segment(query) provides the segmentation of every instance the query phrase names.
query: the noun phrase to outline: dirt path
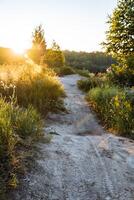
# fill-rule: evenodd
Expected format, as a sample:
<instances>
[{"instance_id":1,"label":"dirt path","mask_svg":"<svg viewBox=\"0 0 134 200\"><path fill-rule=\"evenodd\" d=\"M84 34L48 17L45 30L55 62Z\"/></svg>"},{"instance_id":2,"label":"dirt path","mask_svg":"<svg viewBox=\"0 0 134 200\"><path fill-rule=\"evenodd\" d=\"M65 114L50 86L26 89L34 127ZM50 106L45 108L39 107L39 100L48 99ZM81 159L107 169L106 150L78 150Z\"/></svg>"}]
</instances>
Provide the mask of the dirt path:
<instances>
[{"instance_id":1,"label":"dirt path","mask_svg":"<svg viewBox=\"0 0 134 200\"><path fill-rule=\"evenodd\" d=\"M95 117L91 112L87 104L84 99L84 94L77 89L76 82L80 77L76 75L72 75L61 78L62 83L64 84L67 95L67 97L65 101L67 109L69 110L69 114L58 114L50 115L47 124L46 132L56 132L50 144L39 143L38 145L40 149L40 156L36 162L36 167L25 177L23 186L21 191L16 192L15 200L134 200L134 144L132 141L105 133L102 126L99 125Z\"/></svg>"}]
</instances>

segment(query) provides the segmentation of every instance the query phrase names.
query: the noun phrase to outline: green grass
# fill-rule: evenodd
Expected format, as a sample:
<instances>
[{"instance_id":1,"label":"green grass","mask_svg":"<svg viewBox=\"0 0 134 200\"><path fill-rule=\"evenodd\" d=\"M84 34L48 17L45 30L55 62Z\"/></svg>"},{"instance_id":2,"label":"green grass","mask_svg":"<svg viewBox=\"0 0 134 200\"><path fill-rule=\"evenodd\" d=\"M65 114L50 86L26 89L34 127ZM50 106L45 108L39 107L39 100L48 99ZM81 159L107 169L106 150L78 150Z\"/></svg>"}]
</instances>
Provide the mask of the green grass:
<instances>
[{"instance_id":1,"label":"green grass","mask_svg":"<svg viewBox=\"0 0 134 200\"><path fill-rule=\"evenodd\" d=\"M17 170L17 166L19 165L19 160L16 155L17 151L17 147L20 142L20 138L22 140L26 140L29 138L33 141L37 138L41 136L43 128L43 125L40 114L31 106L30 105L27 109L21 108L14 103L13 101L7 103L4 99L0 98L0 172L1 170L0 177L0 195L4 197L4 193L5 193L7 188L10 187L16 187L18 182L16 174Z\"/></svg>"},{"instance_id":2,"label":"green grass","mask_svg":"<svg viewBox=\"0 0 134 200\"><path fill-rule=\"evenodd\" d=\"M98 86L98 87L102 87L107 84L109 84L108 81L107 81L105 76L96 76L93 74L89 74L89 77L86 79L79 80L77 83L78 88L85 92L88 92L89 90Z\"/></svg>"},{"instance_id":3,"label":"green grass","mask_svg":"<svg viewBox=\"0 0 134 200\"><path fill-rule=\"evenodd\" d=\"M133 94L129 94L129 96L124 90L114 86L108 87L109 86L105 87L99 88L101 87L92 88L88 93L86 97L87 100L94 109L98 114L101 119L106 126L108 128L117 134L123 136L127 136L134 139L134 103L132 99L134 99L132 96L133 96Z\"/></svg>"}]
</instances>

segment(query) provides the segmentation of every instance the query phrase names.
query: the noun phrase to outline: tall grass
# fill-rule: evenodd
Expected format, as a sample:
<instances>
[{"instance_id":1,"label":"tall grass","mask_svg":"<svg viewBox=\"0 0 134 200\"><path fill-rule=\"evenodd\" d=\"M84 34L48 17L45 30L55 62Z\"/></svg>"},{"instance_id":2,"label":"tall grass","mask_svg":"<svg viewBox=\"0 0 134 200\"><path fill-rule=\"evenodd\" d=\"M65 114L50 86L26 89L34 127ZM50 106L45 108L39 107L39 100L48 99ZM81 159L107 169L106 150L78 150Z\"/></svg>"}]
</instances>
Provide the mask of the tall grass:
<instances>
[{"instance_id":1,"label":"tall grass","mask_svg":"<svg viewBox=\"0 0 134 200\"><path fill-rule=\"evenodd\" d=\"M17 147L20 142L20 139L24 140L29 138L31 142L32 141L36 138L40 136L42 132L43 124L39 113L32 107L31 106L26 109L18 107L13 101L7 103L4 99L0 98L0 193L1 199L8 186L16 187L17 185L16 169L17 169L18 158L16 157Z\"/></svg>"},{"instance_id":2,"label":"tall grass","mask_svg":"<svg viewBox=\"0 0 134 200\"><path fill-rule=\"evenodd\" d=\"M88 93L86 98L90 104L98 114L101 118L105 125L109 128L113 130L118 134L124 136L128 136L132 138L134 138L134 104L132 96L134 94L128 95L126 91L117 87L113 86L114 87L101 87L103 88L98 87L91 89Z\"/></svg>"},{"instance_id":3,"label":"tall grass","mask_svg":"<svg viewBox=\"0 0 134 200\"><path fill-rule=\"evenodd\" d=\"M63 107L63 102L62 100L64 95L64 89L53 71L47 68L42 68L42 67L38 65L28 64L26 63L25 65L21 65L16 68L16 66L4 66L4 72L0 73L2 74L1 78L0 91L1 95L8 100L11 93L12 93L13 87L15 87L15 92L17 99L17 101L19 105L24 107L28 107L29 104L33 105L35 108L45 116L49 111L54 111L58 109L59 107ZM1 68L0 71L2 71Z\"/></svg>"},{"instance_id":4,"label":"tall grass","mask_svg":"<svg viewBox=\"0 0 134 200\"><path fill-rule=\"evenodd\" d=\"M98 87L102 87L107 84L107 85L109 84L106 77L103 75L104 76L97 75L96 77L93 73L92 75L90 72L88 76L90 76L86 79L79 80L77 83L78 88L85 92L88 92L89 90L98 86Z\"/></svg>"}]
</instances>

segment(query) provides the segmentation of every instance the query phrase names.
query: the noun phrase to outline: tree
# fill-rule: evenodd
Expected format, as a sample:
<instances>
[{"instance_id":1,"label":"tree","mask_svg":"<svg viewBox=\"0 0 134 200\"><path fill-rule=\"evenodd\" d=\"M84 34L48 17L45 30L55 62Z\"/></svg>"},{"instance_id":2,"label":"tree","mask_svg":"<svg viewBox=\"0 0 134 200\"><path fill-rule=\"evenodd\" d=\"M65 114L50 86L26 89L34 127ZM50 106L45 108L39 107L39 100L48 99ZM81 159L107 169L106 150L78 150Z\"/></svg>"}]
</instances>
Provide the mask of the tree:
<instances>
[{"instance_id":1,"label":"tree","mask_svg":"<svg viewBox=\"0 0 134 200\"><path fill-rule=\"evenodd\" d=\"M36 27L33 33L32 38L32 47L28 53L29 56L35 63L40 64L41 61L42 63L42 59L43 60L46 53L46 47L47 47L44 34L44 29L43 31L42 25L40 25Z\"/></svg>"},{"instance_id":2,"label":"tree","mask_svg":"<svg viewBox=\"0 0 134 200\"><path fill-rule=\"evenodd\" d=\"M65 61L64 56L61 50L59 45L54 41L53 40L52 46L51 48L47 50L45 58L45 63L50 67L61 67L63 66Z\"/></svg>"},{"instance_id":3,"label":"tree","mask_svg":"<svg viewBox=\"0 0 134 200\"><path fill-rule=\"evenodd\" d=\"M109 23L109 29L106 34L106 43L104 43L104 45L106 48L108 53L112 54L115 57L120 61L125 60L129 57L133 56L134 52L134 0L118 0L118 4L116 9L114 10L113 14L109 18L108 25Z\"/></svg>"},{"instance_id":4,"label":"tree","mask_svg":"<svg viewBox=\"0 0 134 200\"><path fill-rule=\"evenodd\" d=\"M108 25L109 23L109 29L106 33L106 42L104 43L104 47L105 47L108 53L109 53L116 58L118 62L118 66L112 66L113 79L114 79L119 83L133 86L134 82L134 0L118 0L117 8L114 10L113 14L109 18Z\"/></svg>"}]
</instances>

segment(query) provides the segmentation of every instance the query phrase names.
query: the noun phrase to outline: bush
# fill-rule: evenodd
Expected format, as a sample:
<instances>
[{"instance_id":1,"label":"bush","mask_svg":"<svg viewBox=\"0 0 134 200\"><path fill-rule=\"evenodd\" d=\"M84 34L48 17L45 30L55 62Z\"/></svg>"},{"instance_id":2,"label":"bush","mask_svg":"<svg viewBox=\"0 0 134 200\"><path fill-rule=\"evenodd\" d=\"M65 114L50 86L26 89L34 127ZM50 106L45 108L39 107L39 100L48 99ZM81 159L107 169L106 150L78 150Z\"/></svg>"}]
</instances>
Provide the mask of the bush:
<instances>
[{"instance_id":1,"label":"bush","mask_svg":"<svg viewBox=\"0 0 134 200\"><path fill-rule=\"evenodd\" d=\"M124 66L112 65L111 69L108 74L108 76L111 82L116 83L114 84L119 84L121 86L130 86L130 87L134 85L134 70L133 65L134 67L134 60L131 64L131 60L127 62L129 62L129 66L128 64L126 65L127 64L122 65Z\"/></svg>"},{"instance_id":2,"label":"bush","mask_svg":"<svg viewBox=\"0 0 134 200\"><path fill-rule=\"evenodd\" d=\"M79 80L77 83L79 89L80 89L85 92L89 91L92 87L93 88L98 87L96 86L102 87L106 84L109 84L105 76L96 76L92 74L88 74L91 76L87 79Z\"/></svg>"},{"instance_id":3,"label":"bush","mask_svg":"<svg viewBox=\"0 0 134 200\"><path fill-rule=\"evenodd\" d=\"M58 110L56 109L63 104L62 98L64 95L64 91L63 87L57 78L53 70L46 68L44 68L38 65L29 64L25 64L25 65L18 66L18 70L17 68L15 73L15 70L14 73L16 74L8 73L13 70L14 66L8 66L7 77L8 75L7 79L5 78L6 74L6 68L5 66L4 73L4 81L1 76L2 81L0 87L0 91L3 97L6 97L7 102L8 101L15 87L15 92L17 99L17 101L19 105L27 108L29 104L33 105L36 109L44 115L45 115L50 111Z\"/></svg>"},{"instance_id":4,"label":"bush","mask_svg":"<svg viewBox=\"0 0 134 200\"><path fill-rule=\"evenodd\" d=\"M42 131L42 129L43 123L39 114L32 106L30 106L26 109L24 109L17 107L15 109L15 113L12 114L12 123L14 126L14 130L16 134L20 137L25 139L27 137L32 137L32 139L39 137Z\"/></svg>"},{"instance_id":5,"label":"bush","mask_svg":"<svg viewBox=\"0 0 134 200\"><path fill-rule=\"evenodd\" d=\"M119 135L127 136L131 136L129 137L134 138L134 105L132 99L132 93L131 95L126 93L127 92L117 87L113 87L115 86L111 87L105 87L101 88L97 87L90 90L87 96L87 99L89 102L97 112L98 114L104 122L105 125L109 128L116 131Z\"/></svg>"},{"instance_id":6,"label":"bush","mask_svg":"<svg viewBox=\"0 0 134 200\"><path fill-rule=\"evenodd\" d=\"M18 186L17 185L16 171L18 160L17 162L16 152L20 139L18 138L25 139L30 138L30 141L32 141L41 135L43 127L42 121L40 116L34 108L30 106L26 109L19 108L19 107L14 105L14 102L7 103L6 101L1 98L0 99L0 172L1 170L0 177L0 195L2 196L6 190L6 185L14 187Z\"/></svg>"},{"instance_id":7,"label":"bush","mask_svg":"<svg viewBox=\"0 0 134 200\"><path fill-rule=\"evenodd\" d=\"M90 72L87 70L82 69L84 70L81 69L75 69L76 73L80 75L81 76L86 77L90 77Z\"/></svg>"},{"instance_id":8,"label":"bush","mask_svg":"<svg viewBox=\"0 0 134 200\"><path fill-rule=\"evenodd\" d=\"M54 72L55 70L56 74L60 76L69 75L75 74L75 69L74 71L71 67L67 66L63 66L65 67L55 68L54 67Z\"/></svg>"}]
</instances>

